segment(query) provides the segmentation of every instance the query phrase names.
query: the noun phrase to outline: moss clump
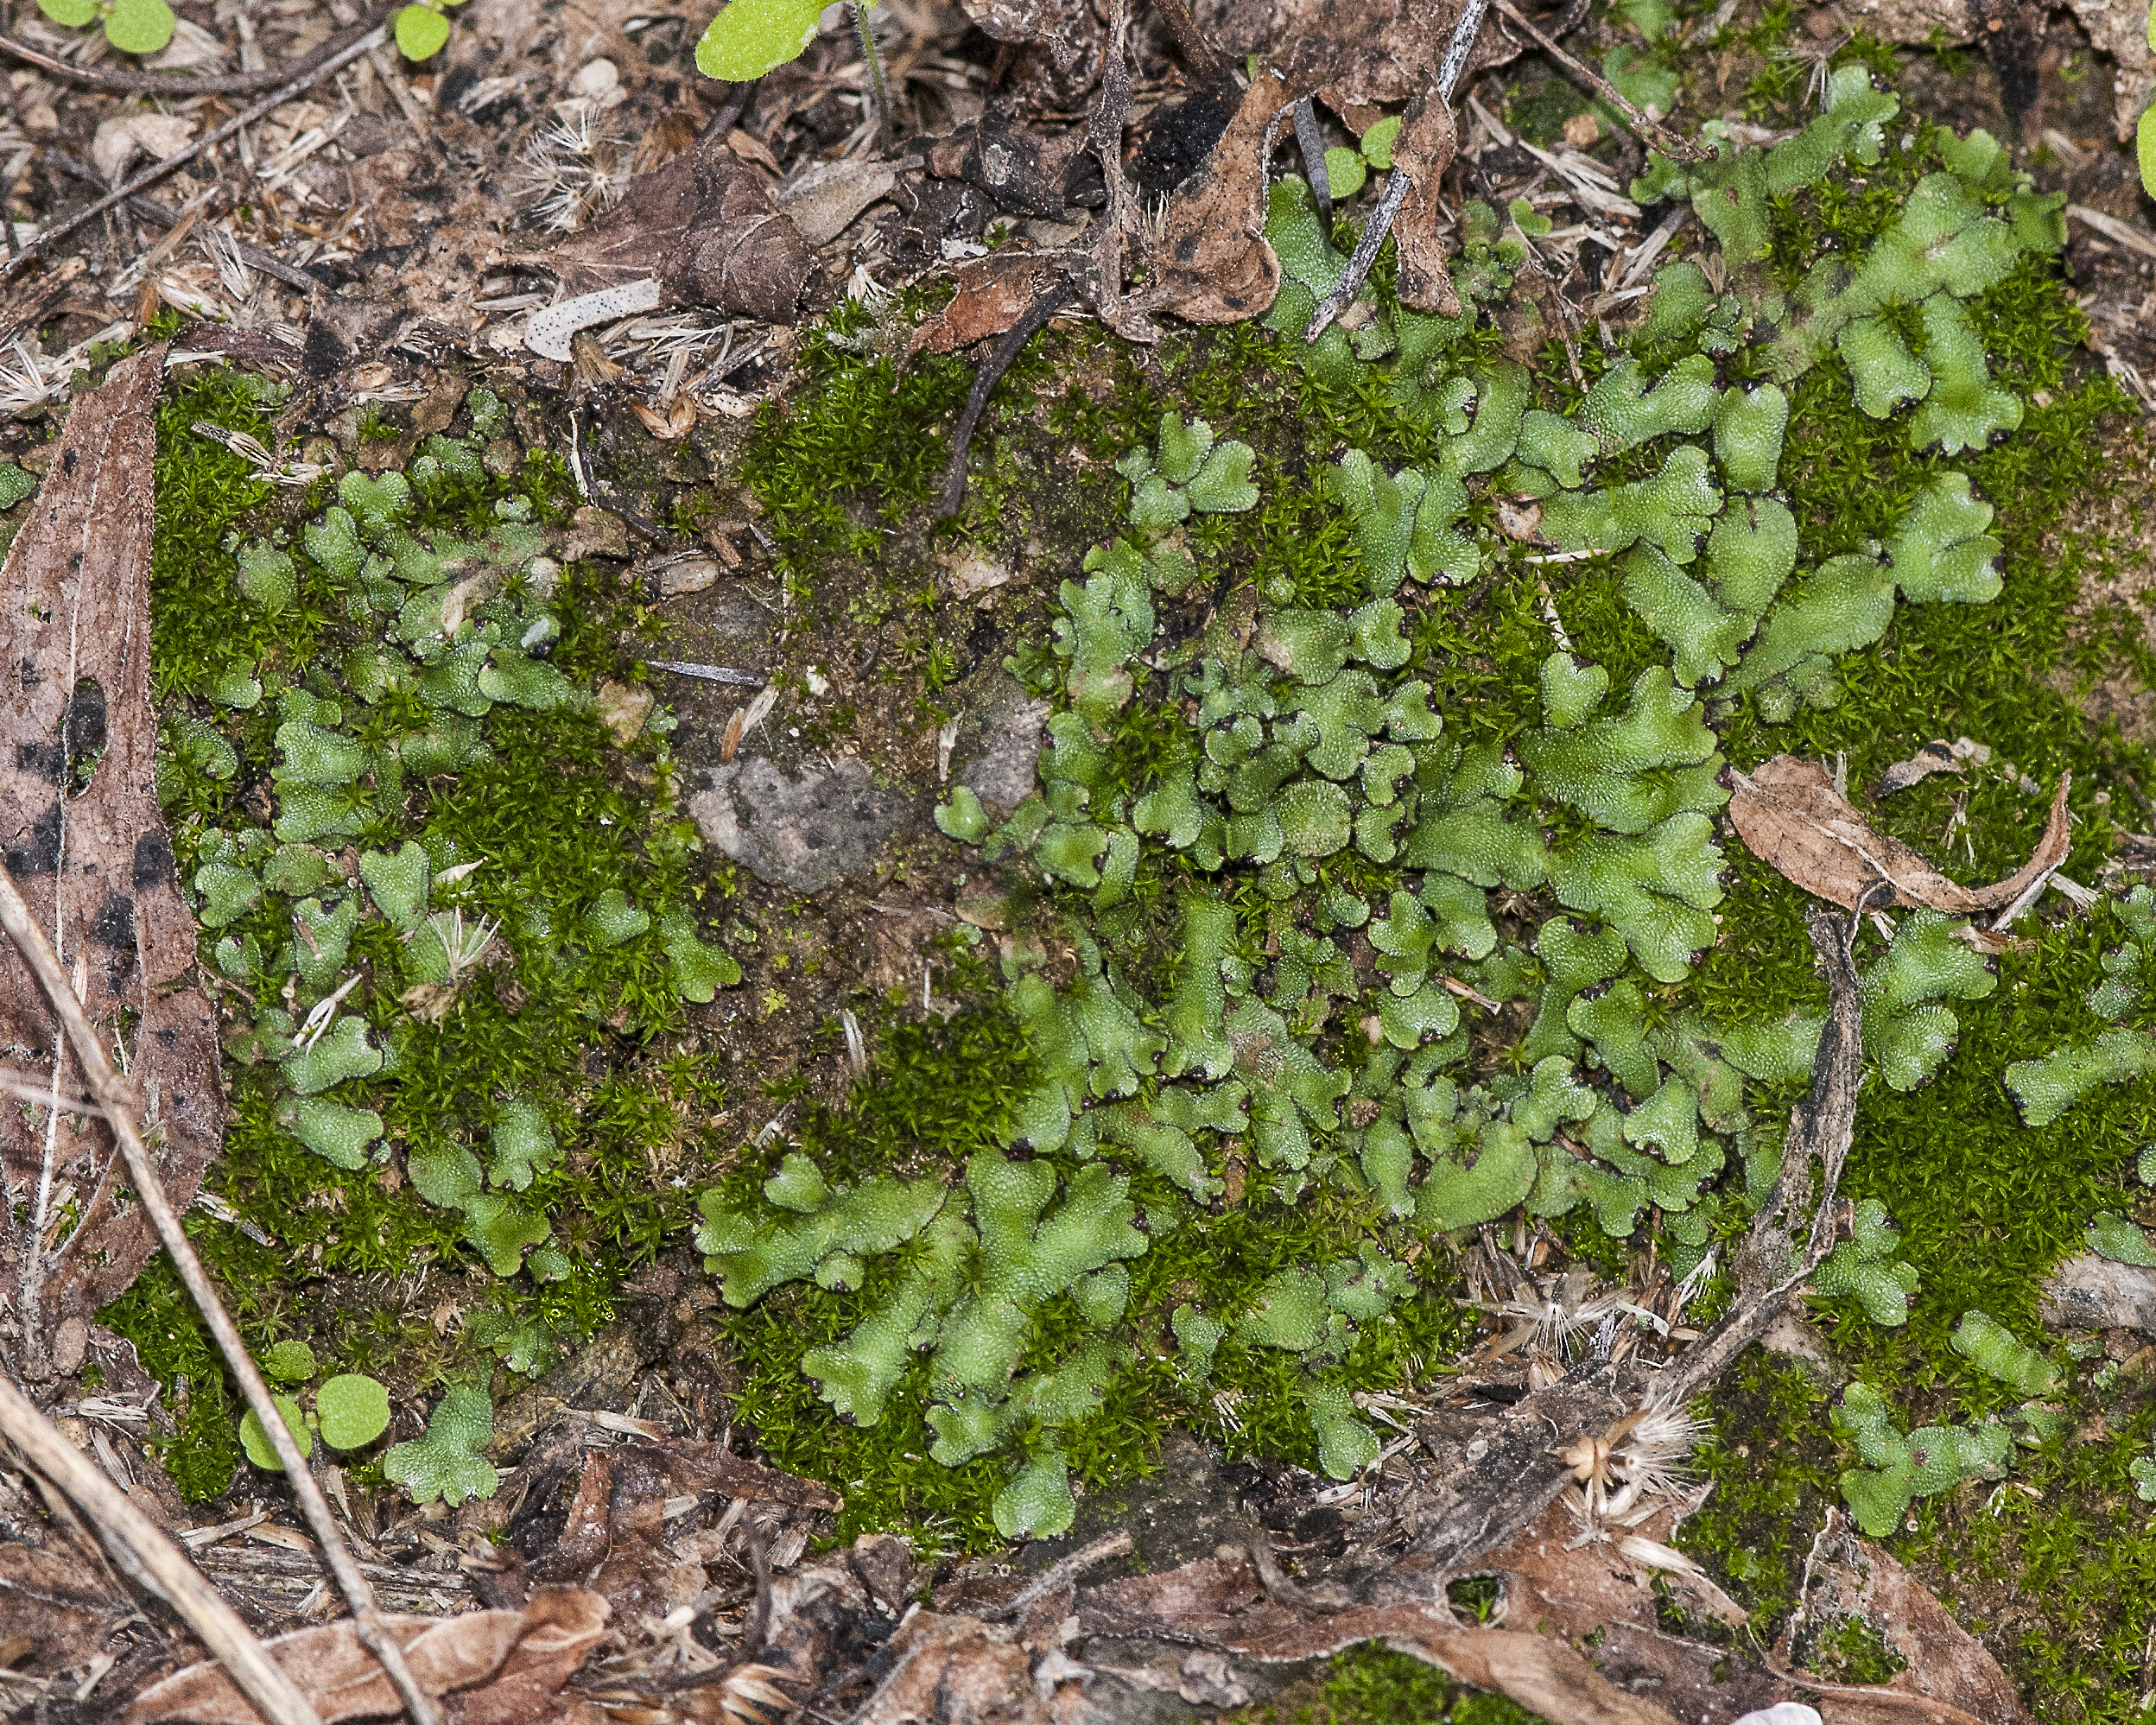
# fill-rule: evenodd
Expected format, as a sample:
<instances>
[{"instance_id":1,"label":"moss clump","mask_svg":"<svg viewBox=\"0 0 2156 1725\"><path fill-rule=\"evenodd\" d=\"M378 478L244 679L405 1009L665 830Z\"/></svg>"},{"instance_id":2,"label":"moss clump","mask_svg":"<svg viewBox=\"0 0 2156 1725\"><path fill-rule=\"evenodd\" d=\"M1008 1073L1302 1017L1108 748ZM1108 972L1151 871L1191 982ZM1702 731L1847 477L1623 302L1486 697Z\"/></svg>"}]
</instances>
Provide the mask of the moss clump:
<instances>
[{"instance_id":1,"label":"moss clump","mask_svg":"<svg viewBox=\"0 0 2156 1725\"><path fill-rule=\"evenodd\" d=\"M689 1199L663 1176L703 1154L681 1116L716 1092L716 1056L668 1055L688 997L707 999L739 971L704 935L699 900L725 896L729 878L703 867L693 828L675 816L664 713L624 754L595 712L589 691L600 676L634 677L617 643L639 622L631 601L590 568L548 559L545 532L573 498L559 465L536 452L506 481L489 477L468 443L436 435L406 473L321 485L287 517L190 425L204 418L264 434L263 392L249 380L216 372L181 384L161 412L153 672L168 729L159 779L183 879L199 895L205 971L219 980L233 1113L214 1188L262 1240L216 1225L200 1236L244 1325L263 1326L308 1278L427 1277L485 1265L476 1297L493 1351L528 1373L601 1321L622 1276L682 1227ZM213 1431L222 1389L194 1329L155 1272L111 1313L160 1377L189 1376L191 1405L169 1460L193 1495L221 1488L232 1456ZM364 1301L334 1314L326 1350L335 1363L365 1369L394 1338L412 1345L399 1370L408 1392L474 1344L415 1341L422 1314L367 1310Z\"/></svg>"}]
</instances>

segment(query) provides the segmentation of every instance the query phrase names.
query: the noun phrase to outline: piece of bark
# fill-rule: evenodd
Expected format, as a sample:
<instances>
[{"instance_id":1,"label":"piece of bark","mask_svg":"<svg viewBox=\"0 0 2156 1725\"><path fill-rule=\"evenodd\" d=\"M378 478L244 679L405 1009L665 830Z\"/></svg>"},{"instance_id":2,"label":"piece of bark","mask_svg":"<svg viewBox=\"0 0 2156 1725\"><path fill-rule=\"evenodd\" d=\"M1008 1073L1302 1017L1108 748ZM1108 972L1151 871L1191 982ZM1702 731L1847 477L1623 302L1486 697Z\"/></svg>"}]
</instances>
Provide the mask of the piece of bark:
<instances>
[{"instance_id":1,"label":"piece of bark","mask_svg":"<svg viewBox=\"0 0 2156 1725\"><path fill-rule=\"evenodd\" d=\"M656 277L663 308L694 305L774 323L791 323L814 266L814 257L792 221L775 206L762 176L732 153L723 138L707 137L653 171L632 180L621 202L552 251L523 260L555 270L570 297Z\"/></svg>"},{"instance_id":2,"label":"piece of bark","mask_svg":"<svg viewBox=\"0 0 2156 1725\"><path fill-rule=\"evenodd\" d=\"M1174 189L1168 202L1159 252L1160 289L1148 304L1195 323L1216 325L1242 322L1263 314L1277 295L1281 278L1279 262L1264 235L1265 183L1261 143L1274 116L1291 98L1290 90L1270 73L1259 73L1245 92L1233 117L1204 166Z\"/></svg>"},{"instance_id":3,"label":"piece of bark","mask_svg":"<svg viewBox=\"0 0 2156 1725\"><path fill-rule=\"evenodd\" d=\"M155 409L166 348L159 344L117 365L102 388L78 399L29 521L4 564L9 753L0 759L0 843L31 912L74 973L84 1009L125 1051L168 1194L184 1210L220 1143L225 1118L212 1012L189 979L195 961L196 923L180 891L172 847L155 796L156 719L151 706L149 573L154 518ZM119 1207L117 1146L103 1122L64 1119L52 1137L22 1108L9 1108L0 1126L0 1160L9 1209L29 1205L49 1153L54 1183L73 1183L82 1220L48 1258L34 1227L0 1226L25 1362L40 1376L45 1341L70 1316L86 1316L127 1289L158 1244L140 1206ZM60 1090L79 1095L85 1086L28 965L12 960L0 973L0 1053L17 1066L59 1075Z\"/></svg>"},{"instance_id":4,"label":"piece of bark","mask_svg":"<svg viewBox=\"0 0 2156 1725\"><path fill-rule=\"evenodd\" d=\"M1970 888L1954 883L1908 847L1875 832L1835 788L1829 772L1821 763L1782 754L1763 764L1748 775L1732 771L1730 815L1741 839L1752 852L1806 891L1846 909L1925 906L1955 915L1994 909L2011 904L2063 865L2072 844L2065 807L2071 774L2062 773L2042 840L2028 861L2012 876L1987 886Z\"/></svg>"},{"instance_id":5,"label":"piece of bark","mask_svg":"<svg viewBox=\"0 0 2156 1725\"><path fill-rule=\"evenodd\" d=\"M384 1620L423 1690L430 1697L456 1696L462 1725L549 1725L595 1717L587 1703L563 1698L559 1692L603 1636L611 1610L605 1598L576 1589L559 1589L536 1595L523 1610L472 1613L448 1619L394 1615ZM268 1653L312 1702L325 1725L346 1720L399 1715L401 1704L380 1666L359 1642L351 1620L280 1637L266 1644ZM124 1725L259 1725L259 1716L217 1664L191 1666L140 1694L122 1718Z\"/></svg>"}]
</instances>

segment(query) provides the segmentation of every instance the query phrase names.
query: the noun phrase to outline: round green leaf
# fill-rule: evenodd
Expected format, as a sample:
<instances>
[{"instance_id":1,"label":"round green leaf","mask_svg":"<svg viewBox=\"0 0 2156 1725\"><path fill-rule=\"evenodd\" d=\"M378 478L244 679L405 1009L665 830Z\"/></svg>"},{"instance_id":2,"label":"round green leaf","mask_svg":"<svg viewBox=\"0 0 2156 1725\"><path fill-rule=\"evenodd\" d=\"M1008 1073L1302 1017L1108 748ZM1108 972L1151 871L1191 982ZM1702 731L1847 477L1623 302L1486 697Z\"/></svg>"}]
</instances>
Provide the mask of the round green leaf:
<instances>
[{"instance_id":1,"label":"round green leaf","mask_svg":"<svg viewBox=\"0 0 2156 1725\"><path fill-rule=\"evenodd\" d=\"M247 1458L259 1468L273 1471L282 1469L280 1462L266 1433L251 1408L242 1416L238 1430ZM312 1440L297 1403L283 1394L272 1392L274 1401L294 1438L303 1460L311 1451Z\"/></svg>"},{"instance_id":2,"label":"round green leaf","mask_svg":"<svg viewBox=\"0 0 2156 1725\"><path fill-rule=\"evenodd\" d=\"M176 20L166 0L116 0L105 22L105 36L115 48L131 54L148 54L161 51L172 41Z\"/></svg>"},{"instance_id":3,"label":"round green leaf","mask_svg":"<svg viewBox=\"0 0 2156 1725\"><path fill-rule=\"evenodd\" d=\"M695 58L699 70L708 76L735 82L752 81L777 67L798 58L814 38L822 8L816 0L733 0L718 14L698 43Z\"/></svg>"},{"instance_id":4,"label":"round green leaf","mask_svg":"<svg viewBox=\"0 0 2156 1725\"><path fill-rule=\"evenodd\" d=\"M277 1343L260 1355L257 1363L265 1378L282 1383L302 1383L314 1377L316 1368L315 1356L307 1343L295 1340L286 1340Z\"/></svg>"},{"instance_id":5,"label":"round green leaf","mask_svg":"<svg viewBox=\"0 0 2156 1725\"><path fill-rule=\"evenodd\" d=\"M390 1422L390 1409L386 1390L378 1381L365 1374L347 1373L331 1378L322 1385L315 1398L323 1442L333 1449L348 1450L363 1447L379 1436Z\"/></svg>"},{"instance_id":6,"label":"round green leaf","mask_svg":"<svg viewBox=\"0 0 2156 1725\"><path fill-rule=\"evenodd\" d=\"M447 42L452 29L447 18L429 5L415 4L404 7L396 16L394 32L399 50L407 59L415 61L427 60L440 51Z\"/></svg>"},{"instance_id":7,"label":"round green leaf","mask_svg":"<svg viewBox=\"0 0 2156 1725\"><path fill-rule=\"evenodd\" d=\"M2137 151L2140 174L2145 189L2153 196L2156 196L2156 105L2153 105L2140 115L2137 126ZM2156 42L2156 10L2152 10L2151 42Z\"/></svg>"},{"instance_id":8,"label":"round green leaf","mask_svg":"<svg viewBox=\"0 0 2156 1725\"><path fill-rule=\"evenodd\" d=\"M96 16L96 0L38 0L39 10L52 21L65 27L78 28L91 22Z\"/></svg>"}]
</instances>

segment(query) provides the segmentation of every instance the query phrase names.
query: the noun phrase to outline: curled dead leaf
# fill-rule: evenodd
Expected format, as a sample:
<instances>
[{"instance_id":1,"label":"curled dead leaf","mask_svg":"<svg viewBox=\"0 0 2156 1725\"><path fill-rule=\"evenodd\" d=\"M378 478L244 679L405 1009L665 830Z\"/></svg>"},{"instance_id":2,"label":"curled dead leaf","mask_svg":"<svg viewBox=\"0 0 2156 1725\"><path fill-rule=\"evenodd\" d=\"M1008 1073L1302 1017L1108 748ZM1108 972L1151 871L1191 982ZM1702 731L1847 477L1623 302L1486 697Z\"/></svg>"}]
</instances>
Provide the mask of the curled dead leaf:
<instances>
[{"instance_id":1,"label":"curled dead leaf","mask_svg":"<svg viewBox=\"0 0 2156 1725\"><path fill-rule=\"evenodd\" d=\"M1891 764L1882 776L1877 795L1883 796L1904 790L1937 773L1962 773L1963 761L1973 760L1981 766L1990 758L1990 748L1963 735L1950 744L1944 739L1931 739L1908 759Z\"/></svg>"},{"instance_id":2,"label":"curled dead leaf","mask_svg":"<svg viewBox=\"0 0 2156 1725\"><path fill-rule=\"evenodd\" d=\"M764 180L722 139L711 137L631 181L621 202L550 251L520 259L555 270L569 295L578 296L651 278L659 282L658 306L700 305L773 323L790 323L814 265L813 255L793 221L774 206Z\"/></svg>"},{"instance_id":3,"label":"curled dead leaf","mask_svg":"<svg viewBox=\"0 0 2156 1725\"><path fill-rule=\"evenodd\" d=\"M1746 847L1806 891L1847 909L1925 906L1954 915L2007 906L2042 883L2064 862L2072 843L2065 805L2071 774L2062 774L2042 840L2028 862L2009 878L1986 886L1969 889L1948 878L1908 847L1876 833L1843 796L1836 791L1829 771L1819 763L1783 754L1761 764L1750 774L1732 772L1731 818Z\"/></svg>"}]
</instances>

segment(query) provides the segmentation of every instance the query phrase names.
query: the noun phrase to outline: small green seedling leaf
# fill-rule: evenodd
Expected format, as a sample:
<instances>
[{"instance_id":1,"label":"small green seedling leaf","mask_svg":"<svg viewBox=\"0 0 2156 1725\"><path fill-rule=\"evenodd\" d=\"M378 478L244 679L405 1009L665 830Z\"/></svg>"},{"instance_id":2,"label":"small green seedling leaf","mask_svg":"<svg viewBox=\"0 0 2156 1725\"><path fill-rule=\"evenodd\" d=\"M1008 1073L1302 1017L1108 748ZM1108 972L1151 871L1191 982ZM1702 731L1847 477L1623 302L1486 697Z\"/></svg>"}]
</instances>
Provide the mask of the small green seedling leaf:
<instances>
[{"instance_id":1,"label":"small green seedling leaf","mask_svg":"<svg viewBox=\"0 0 2156 1725\"><path fill-rule=\"evenodd\" d=\"M349 1373L330 1377L316 1392L315 1405L323 1442L333 1449L350 1450L365 1447L386 1430L392 1416L386 1388L374 1379L363 1374Z\"/></svg>"},{"instance_id":2,"label":"small green seedling leaf","mask_svg":"<svg viewBox=\"0 0 2156 1725\"><path fill-rule=\"evenodd\" d=\"M2058 1368L2040 1352L2020 1341L2007 1329L1979 1309L1966 1311L1949 1340L1953 1348L1989 1375L2027 1398L2039 1399L2050 1396L2058 1386Z\"/></svg>"},{"instance_id":3,"label":"small green seedling leaf","mask_svg":"<svg viewBox=\"0 0 2156 1725\"><path fill-rule=\"evenodd\" d=\"M105 21L105 35L112 46L123 53L140 55L159 53L171 42L177 22L167 0L114 0Z\"/></svg>"},{"instance_id":4,"label":"small green seedling leaf","mask_svg":"<svg viewBox=\"0 0 2156 1725\"><path fill-rule=\"evenodd\" d=\"M282 1465L268 1435L251 1408L242 1416L238 1428L243 1448L249 1460L257 1467L268 1470L282 1471ZM302 1460L311 1453L312 1439L297 1402L281 1393L273 1392L272 1399L292 1435Z\"/></svg>"},{"instance_id":5,"label":"small green seedling leaf","mask_svg":"<svg viewBox=\"0 0 2156 1725\"><path fill-rule=\"evenodd\" d=\"M310 1347L303 1341L287 1339L274 1345L258 1356L257 1364L265 1378L278 1383L304 1383L314 1375L316 1369L315 1357Z\"/></svg>"},{"instance_id":6,"label":"small green seedling leaf","mask_svg":"<svg viewBox=\"0 0 2156 1725\"><path fill-rule=\"evenodd\" d=\"M731 82L751 83L776 67L797 59L814 39L822 8L814 0L730 0L707 28L694 50L697 67L705 75Z\"/></svg>"},{"instance_id":7,"label":"small green seedling leaf","mask_svg":"<svg viewBox=\"0 0 2156 1725\"><path fill-rule=\"evenodd\" d=\"M529 1187L536 1171L557 1158L560 1146L542 1110L536 1102L519 1099L503 1105L491 1132L493 1162L489 1176L493 1185L521 1191Z\"/></svg>"},{"instance_id":8,"label":"small green seedling leaf","mask_svg":"<svg viewBox=\"0 0 2156 1725\"><path fill-rule=\"evenodd\" d=\"M405 58L414 61L423 61L432 57L446 45L452 31L448 20L431 5L415 3L403 8L396 15L393 29L398 48Z\"/></svg>"},{"instance_id":9,"label":"small green seedling leaf","mask_svg":"<svg viewBox=\"0 0 2156 1725\"><path fill-rule=\"evenodd\" d=\"M736 986L743 980L739 964L724 949L700 940L694 915L683 908L663 914L659 922L660 942L673 968L675 987L685 999L701 1005L713 999L718 989Z\"/></svg>"},{"instance_id":10,"label":"small green seedling leaf","mask_svg":"<svg viewBox=\"0 0 2156 1725\"><path fill-rule=\"evenodd\" d=\"M346 1107L317 1095L295 1099L277 1111L278 1122L306 1147L338 1167L355 1170L367 1164L369 1147L384 1135L384 1126L380 1115L373 1111Z\"/></svg>"},{"instance_id":11,"label":"small green seedling leaf","mask_svg":"<svg viewBox=\"0 0 2156 1725\"><path fill-rule=\"evenodd\" d=\"M37 478L14 463L0 463L0 511L10 508L36 492L40 483Z\"/></svg>"},{"instance_id":12,"label":"small green seedling leaf","mask_svg":"<svg viewBox=\"0 0 2156 1725\"><path fill-rule=\"evenodd\" d=\"M79 28L93 22L97 11L96 0L38 0L39 9L48 19L67 28Z\"/></svg>"},{"instance_id":13,"label":"small green seedling leaf","mask_svg":"<svg viewBox=\"0 0 2156 1725\"><path fill-rule=\"evenodd\" d=\"M370 1075L380 1069L384 1056L368 1043L365 1021L350 1015L340 1017L332 1028L309 1046L287 1057L282 1064L286 1078L301 1097L310 1096L352 1078Z\"/></svg>"},{"instance_id":14,"label":"small green seedling leaf","mask_svg":"<svg viewBox=\"0 0 2156 1725\"><path fill-rule=\"evenodd\" d=\"M1367 178L1365 157L1359 151L1335 146L1324 150L1324 163L1330 196L1336 200L1350 198L1361 190Z\"/></svg>"},{"instance_id":15,"label":"small green seedling leaf","mask_svg":"<svg viewBox=\"0 0 2156 1725\"><path fill-rule=\"evenodd\" d=\"M468 1498L491 1499L499 1482L495 1468L479 1453L493 1435L492 1405L483 1390L460 1387L447 1390L434 1411L424 1438L393 1445L382 1460L384 1476L405 1488L415 1503L422 1505L440 1497L454 1507Z\"/></svg>"},{"instance_id":16,"label":"small green seedling leaf","mask_svg":"<svg viewBox=\"0 0 2156 1725\"><path fill-rule=\"evenodd\" d=\"M358 535L370 544L380 543L412 512L410 485L403 473L392 471L374 480L358 472L347 472L339 482L339 497L352 518ZM338 524L333 519L325 521L325 530L335 530ZM314 547L310 543L308 548L313 555Z\"/></svg>"},{"instance_id":17,"label":"small green seedling leaf","mask_svg":"<svg viewBox=\"0 0 2156 1725\"><path fill-rule=\"evenodd\" d=\"M424 850L415 841L407 840L396 853L367 852L359 858L359 872L377 908L389 923L401 929L416 929L426 916L432 866Z\"/></svg>"},{"instance_id":18,"label":"small green seedling leaf","mask_svg":"<svg viewBox=\"0 0 2156 1725\"><path fill-rule=\"evenodd\" d=\"M614 887L605 890L585 914L582 923L596 946L611 949L645 933L652 924L649 914L632 905L621 888Z\"/></svg>"},{"instance_id":19,"label":"small green seedling leaf","mask_svg":"<svg viewBox=\"0 0 2156 1725\"><path fill-rule=\"evenodd\" d=\"M948 837L962 843L980 845L994 826L973 790L961 784L954 788L949 802L937 805L933 813L937 828Z\"/></svg>"}]
</instances>

